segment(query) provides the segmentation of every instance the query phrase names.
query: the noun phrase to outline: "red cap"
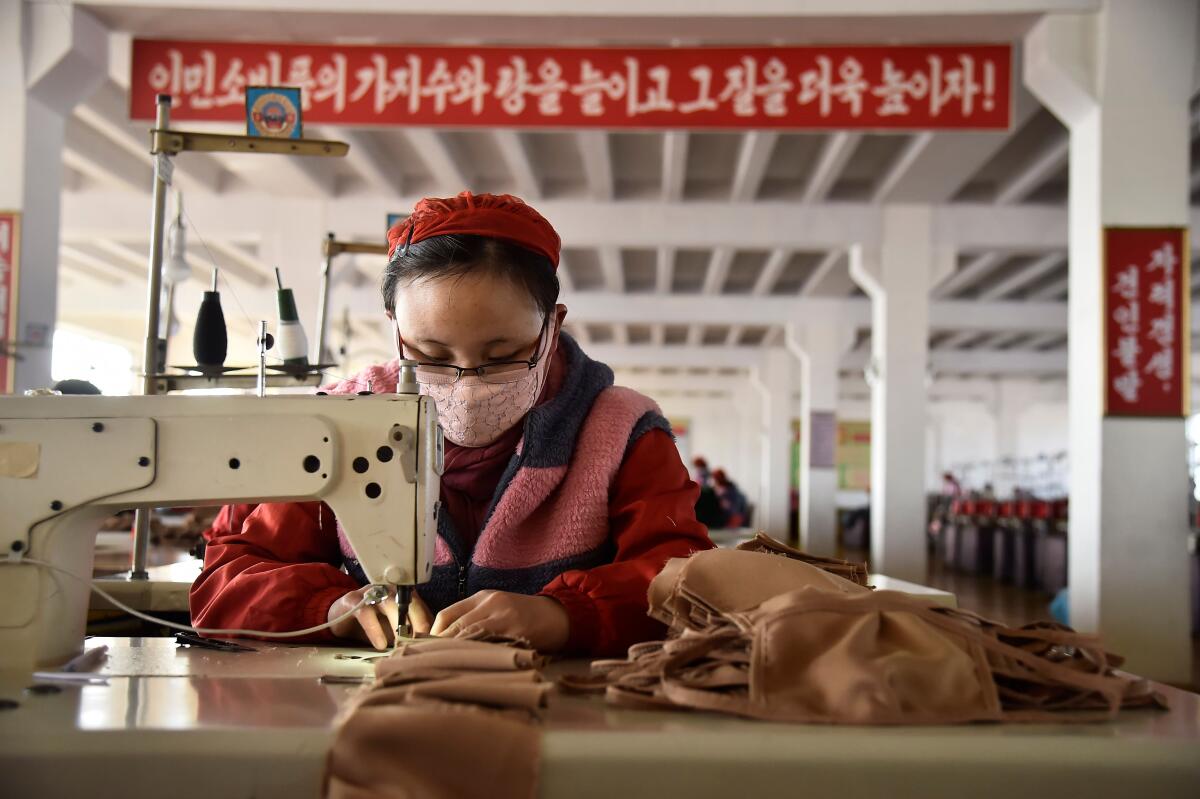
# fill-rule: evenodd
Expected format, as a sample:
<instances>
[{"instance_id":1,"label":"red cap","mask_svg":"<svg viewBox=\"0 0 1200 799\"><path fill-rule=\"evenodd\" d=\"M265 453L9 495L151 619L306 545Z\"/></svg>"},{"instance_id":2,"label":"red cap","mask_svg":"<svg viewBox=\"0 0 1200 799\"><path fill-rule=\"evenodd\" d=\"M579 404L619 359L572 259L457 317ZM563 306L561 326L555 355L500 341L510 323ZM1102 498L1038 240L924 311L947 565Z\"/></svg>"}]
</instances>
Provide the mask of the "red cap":
<instances>
[{"instance_id":1,"label":"red cap","mask_svg":"<svg viewBox=\"0 0 1200 799\"><path fill-rule=\"evenodd\" d=\"M419 201L408 218L388 230L389 260L398 248L441 235L477 235L506 241L545 256L557 271L561 246L560 238L548 221L522 200L512 195L473 194L466 190L453 198L426 198Z\"/></svg>"}]
</instances>

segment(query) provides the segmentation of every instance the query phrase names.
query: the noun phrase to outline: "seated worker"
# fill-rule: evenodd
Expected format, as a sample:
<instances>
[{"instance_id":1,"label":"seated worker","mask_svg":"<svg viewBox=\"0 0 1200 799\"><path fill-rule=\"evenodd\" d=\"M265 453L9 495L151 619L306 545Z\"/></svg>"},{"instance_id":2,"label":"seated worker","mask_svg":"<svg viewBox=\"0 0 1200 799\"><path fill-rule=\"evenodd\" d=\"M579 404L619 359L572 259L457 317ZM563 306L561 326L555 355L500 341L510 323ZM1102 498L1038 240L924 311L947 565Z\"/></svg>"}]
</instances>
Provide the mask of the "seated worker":
<instances>
[{"instance_id":1,"label":"seated worker","mask_svg":"<svg viewBox=\"0 0 1200 799\"><path fill-rule=\"evenodd\" d=\"M516 197L463 194L453 198L421 200L410 218L389 231L390 253L382 284L384 310L399 353L420 363L416 370L422 393L434 397L447 440L433 578L417 588L409 616L415 631L452 636L468 628L525 639L539 650L597 656L622 654L630 644L663 636L664 628L647 616L647 585L669 559L714 546L693 512L698 491L676 449L668 423L652 400L614 384L610 368L589 358L562 328L568 308L558 302L559 235L539 213ZM346 613L362 599L366 579L329 508L318 502L228 506L210 533L204 569L190 591L191 618L198 627L287 631L316 626ZM358 639L384 650L397 623L398 607L391 601L361 608L356 615L309 640ZM398 361L370 367L329 391L352 393L369 383L375 392L396 391Z\"/></svg>"},{"instance_id":2,"label":"seated worker","mask_svg":"<svg viewBox=\"0 0 1200 799\"><path fill-rule=\"evenodd\" d=\"M730 480L723 469L718 468L712 472L714 487L726 519L726 526L730 528L739 528L745 526L748 521L747 516L748 504L745 496L734 482Z\"/></svg>"}]
</instances>

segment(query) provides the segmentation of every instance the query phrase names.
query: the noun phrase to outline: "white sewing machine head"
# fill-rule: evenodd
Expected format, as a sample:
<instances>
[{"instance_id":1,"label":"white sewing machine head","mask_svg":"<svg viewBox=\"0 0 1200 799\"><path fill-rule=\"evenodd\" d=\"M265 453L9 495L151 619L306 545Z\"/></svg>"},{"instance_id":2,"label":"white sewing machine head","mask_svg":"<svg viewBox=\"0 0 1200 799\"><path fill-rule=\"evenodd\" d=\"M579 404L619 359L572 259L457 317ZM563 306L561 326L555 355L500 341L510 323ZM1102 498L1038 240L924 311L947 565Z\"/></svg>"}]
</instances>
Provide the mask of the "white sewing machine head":
<instances>
[{"instance_id":1,"label":"white sewing machine head","mask_svg":"<svg viewBox=\"0 0 1200 799\"><path fill-rule=\"evenodd\" d=\"M407 587L427 581L431 574L443 448L434 405L428 398L409 393L367 396L193 397L0 397L0 655L0 670L58 663L80 651L90 594L85 584L22 560L30 556L90 580L97 527L102 519L123 508L215 505L234 502L324 501L337 515L371 583Z\"/></svg>"}]
</instances>

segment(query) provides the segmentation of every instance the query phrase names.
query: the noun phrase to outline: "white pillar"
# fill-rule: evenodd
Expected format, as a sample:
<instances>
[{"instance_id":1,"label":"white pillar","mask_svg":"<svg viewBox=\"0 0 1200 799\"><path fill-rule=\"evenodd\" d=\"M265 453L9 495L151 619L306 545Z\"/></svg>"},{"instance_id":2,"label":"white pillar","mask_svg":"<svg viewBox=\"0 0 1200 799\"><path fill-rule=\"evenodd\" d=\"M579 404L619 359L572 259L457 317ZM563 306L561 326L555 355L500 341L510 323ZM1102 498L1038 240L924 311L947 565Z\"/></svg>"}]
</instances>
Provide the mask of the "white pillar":
<instances>
[{"instance_id":1,"label":"white pillar","mask_svg":"<svg viewBox=\"0 0 1200 799\"><path fill-rule=\"evenodd\" d=\"M56 320L60 198L62 187L62 152L66 120L76 103L90 95L107 75L108 31L90 15L68 4L37 4L8 0L0 6L0 145L0 209L22 212L17 330L18 351L22 359L16 362L15 385L17 391L50 385L51 338Z\"/></svg>"},{"instance_id":2,"label":"white pillar","mask_svg":"<svg viewBox=\"0 0 1200 799\"><path fill-rule=\"evenodd\" d=\"M761 498L757 527L780 541L787 541L790 493L791 434L793 378L793 356L784 348L770 348L762 357L754 379L762 394L762 439Z\"/></svg>"},{"instance_id":3,"label":"white pillar","mask_svg":"<svg viewBox=\"0 0 1200 799\"><path fill-rule=\"evenodd\" d=\"M850 253L851 275L872 300L872 356L871 509L871 564L874 570L894 577L920 582L926 578L925 516L926 386L930 287L951 271L953 254L934 248L932 209L926 206L898 205L883 208L881 242L878 250L855 244Z\"/></svg>"},{"instance_id":4,"label":"white pillar","mask_svg":"<svg viewBox=\"0 0 1200 799\"><path fill-rule=\"evenodd\" d=\"M1185 550L1188 481L1184 425L1181 419L1103 418L1102 287L1101 230L1106 226L1182 226L1188 224L1189 105L1196 57L1197 4L1191 0L1109 0L1096 15L1046 17L1028 34L1025 51L1025 79L1031 91L1070 128L1069 275L1070 613L1073 627L1104 634L1106 647L1128 657L1127 669L1158 679L1186 683L1191 677L1187 566Z\"/></svg>"},{"instance_id":5,"label":"white pillar","mask_svg":"<svg viewBox=\"0 0 1200 799\"><path fill-rule=\"evenodd\" d=\"M738 455L738 474L733 477L754 506L753 513L747 525L761 528L765 504L763 500L763 481L760 473L762 461L761 453L763 417L763 395L754 387L744 383L734 388L735 420L738 433L737 451Z\"/></svg>"},{"instance_id":6,"label":"white pillar","mask_svg":"<svg viewBox=\"0 0 1200 799\"><path fill-rule=\"evenodd\" d=\"M836 549L836 510L837 472L834 456L836 441L840 359L852 343L854 332L833 315L828 318L808 319L803 325L789 324L787 334L788 346L798 360L801 396L800 410L799 505L799 532L801 549L814 554L833 556Z\"/></svg>"}]
</instances>

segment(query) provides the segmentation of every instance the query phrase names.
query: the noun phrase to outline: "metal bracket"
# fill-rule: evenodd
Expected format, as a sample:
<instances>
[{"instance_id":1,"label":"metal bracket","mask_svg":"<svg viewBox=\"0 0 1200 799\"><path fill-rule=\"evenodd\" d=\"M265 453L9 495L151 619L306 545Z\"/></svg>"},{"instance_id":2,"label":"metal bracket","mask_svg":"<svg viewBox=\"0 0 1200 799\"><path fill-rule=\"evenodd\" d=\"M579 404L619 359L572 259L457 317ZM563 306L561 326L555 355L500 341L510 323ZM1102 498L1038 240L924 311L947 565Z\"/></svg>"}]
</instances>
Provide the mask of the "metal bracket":
<instances>
[{"instance_id":1,"label":"metal bracket","mask_svg":"<svg viewBox=\"0 0 1200 799\"><path fill-rule=\"evenodd\" d=\"M151 129L151 155L163 153L174 155L184 151L201 152L220 152L282 154L323 157L344 157L349 151L349 143L332 140L304 139L277 139L253 136L155 129Z\"/></svg>"},{"instance_id":2,"label":"metal bracket","mask_svg":"<svg viewBox=\"0 0 1200 799\"><path fill-rule=\"evenodd\" d=\"M329 239L323 241L322 254L328 257L335 256L346 253L378 255L388 255L389 246L385 243L381 244L365 242L348 242Z\"/></svg>"}]
</instances>

